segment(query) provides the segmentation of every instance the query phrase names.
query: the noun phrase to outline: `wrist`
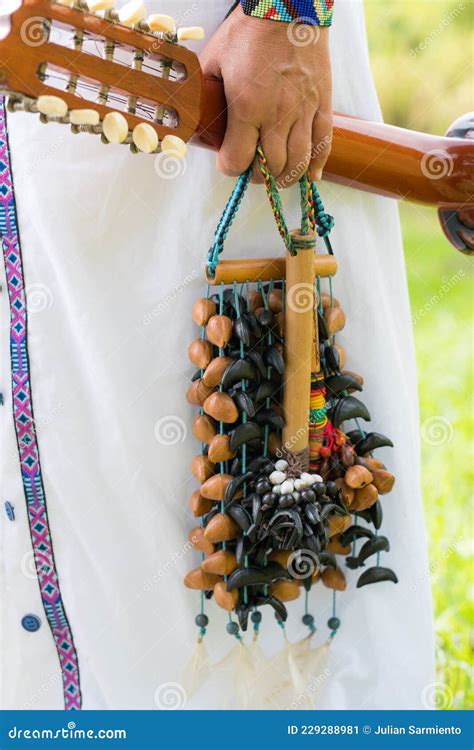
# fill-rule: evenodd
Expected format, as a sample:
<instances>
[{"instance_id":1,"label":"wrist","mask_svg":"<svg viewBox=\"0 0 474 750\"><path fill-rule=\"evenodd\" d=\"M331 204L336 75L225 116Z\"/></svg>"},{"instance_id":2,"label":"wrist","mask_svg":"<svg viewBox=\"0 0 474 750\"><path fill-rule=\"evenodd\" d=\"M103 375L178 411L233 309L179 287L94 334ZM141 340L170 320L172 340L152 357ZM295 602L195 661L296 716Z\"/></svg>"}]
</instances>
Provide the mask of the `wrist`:
<instances>
[{"instance_id":1,"label":"wrist","mask_svg":"<svg viewBox=\"0 0 474 750\"><path fill-rule=\"evenodd\" d=\"M334 0L292 0L288 2L284 2L281 0L240 0L242 9L245 14L253 17L289 23L296 21L303 24L316 25L323 27L331 25L332 20Z\"/></svg>"}]
</instances>

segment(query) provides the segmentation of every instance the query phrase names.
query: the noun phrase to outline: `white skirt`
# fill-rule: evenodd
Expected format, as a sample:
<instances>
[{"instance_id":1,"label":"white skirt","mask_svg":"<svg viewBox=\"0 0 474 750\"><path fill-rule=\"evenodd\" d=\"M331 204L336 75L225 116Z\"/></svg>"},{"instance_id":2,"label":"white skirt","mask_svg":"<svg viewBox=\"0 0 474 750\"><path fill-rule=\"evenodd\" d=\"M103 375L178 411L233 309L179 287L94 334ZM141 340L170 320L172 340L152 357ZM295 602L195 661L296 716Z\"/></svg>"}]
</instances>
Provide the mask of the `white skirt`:
<instances>
[{"instance_id":1,"label":"white skirt","mask_svg":"<svg viewBox=\"0 0 474 750\"><path fill-rule=\"evenodd\" d=\"M83 709L155 709L164 690L180 690L182 667L194 649L197 633L194 618L199 609L199 594L183 588L182 576L199 561L185 540L194 523L187 502L196 485L189 467L199 448L189 429L195 412L184 397L192 371L186 348L196 333L190 308L204 290L203 264L218 220L234 183L216 172L213 154L192 147L182 174L170 180L156 175L154 156L132 155L126 147L106 146L88 135L74 136L64 126L43 126L32 115L16 114L8 117L28 307L28 349L42 476L59 585L77 655ZM391 540L391 551L381 559L398 574L399 584L383 583L356 590L357 573L348 572L348 589L337 597L341 627L331 647L327 675L317 705L331 709L422 709L434 672L430 584L419 482L418 412L414 352L399 221L394 201L323 182L321 193L327 210L336 220L331 239L341 267L333 285L349 319L340 341L347 350L347 366L365 377L364 400L373 416L372 429L391 435L396 447L378 452L398 478L394 491L384 499L384 532ZM6 292L0 299L1 388L6 402L0 414L2 498L15 506L15 522L1 514L2 634L1 641L1 708L59 709L63 706L63 684L57 651L38 587L16 445L9 371L9 306ZM338 0L331 34L335 109L377 120L380 113L370 71L362 1ZM284 252L263 189L253 185L243 202L225 251L230 256L274 255ZM158 10L178 17L182 25L203 24L209 36L228 10L228 0L199 0L190 7L187 0L162 0ZM235 708L231 680L221 676L206 683L196 696L180 699L185 708ZM210 601L206 644L213 661L223 657L235 642L225 631L226 615ZM315 643L326 640L333 594L319 583L309 598L318 628ZM260 642L267 656L283 646L281 633L271 613L264 613ZM305 635L301 602L290 603L287 633L292 641ZM289 226L298 224L299 196L296 187L283 195ZM25 613L37 616L42 626L34 633L20 626Z\"/></svg>"}]
</instances>

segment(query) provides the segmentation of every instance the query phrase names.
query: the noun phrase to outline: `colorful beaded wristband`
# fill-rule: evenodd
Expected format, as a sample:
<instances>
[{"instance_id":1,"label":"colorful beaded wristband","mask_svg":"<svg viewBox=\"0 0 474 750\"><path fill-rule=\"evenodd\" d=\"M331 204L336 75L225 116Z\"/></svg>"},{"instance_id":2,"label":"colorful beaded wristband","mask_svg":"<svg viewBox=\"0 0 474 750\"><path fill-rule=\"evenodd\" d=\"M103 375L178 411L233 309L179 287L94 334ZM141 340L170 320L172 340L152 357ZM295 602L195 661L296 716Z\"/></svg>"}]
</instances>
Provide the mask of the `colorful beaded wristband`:
<instances>
[{"instance_id":1,"label":"colorful beaded wristband","mask_svg":"<svg viewBox=\"0 0 474 750\"><path fill-rule=\"evenodd\" d=\"M255 17L285 22L297 21L306 24L324 26L330 26L332 22L334 0L240 0L242 8L245 14Z\"/></svg>"}]
</instances>

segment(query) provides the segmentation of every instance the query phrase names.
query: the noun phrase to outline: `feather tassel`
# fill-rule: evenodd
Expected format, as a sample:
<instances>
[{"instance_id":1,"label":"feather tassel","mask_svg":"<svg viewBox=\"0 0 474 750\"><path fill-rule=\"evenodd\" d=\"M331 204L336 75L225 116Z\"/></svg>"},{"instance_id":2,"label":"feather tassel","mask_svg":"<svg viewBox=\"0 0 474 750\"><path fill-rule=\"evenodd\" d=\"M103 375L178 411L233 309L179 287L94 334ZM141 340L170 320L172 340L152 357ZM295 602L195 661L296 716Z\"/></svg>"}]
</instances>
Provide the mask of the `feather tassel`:
<instances>
[{"instance_id":1,"label":"feather tassel","mask_svg":"<svg viewBox=\"0 0 474 750\"><path fill-rule=\"evenodd\" d=\"M194 652L184 668L182 682L188 698L195 694L208 677L210 673L210 669L208 653L204 643L204 639L199 636Z\"/></svg>"}]
</instances>

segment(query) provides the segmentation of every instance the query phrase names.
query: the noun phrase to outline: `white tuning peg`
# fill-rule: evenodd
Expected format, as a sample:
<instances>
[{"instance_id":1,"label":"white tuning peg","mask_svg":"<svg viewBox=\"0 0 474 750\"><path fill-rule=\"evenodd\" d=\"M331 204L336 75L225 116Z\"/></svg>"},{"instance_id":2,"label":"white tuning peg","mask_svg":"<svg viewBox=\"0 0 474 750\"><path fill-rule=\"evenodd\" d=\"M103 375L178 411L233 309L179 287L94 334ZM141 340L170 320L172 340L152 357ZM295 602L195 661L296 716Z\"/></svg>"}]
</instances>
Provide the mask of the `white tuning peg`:
<instances>
[{"instance_id":1,"label":"white tuning peg","mask_svg":"<svg viewBox=\"0 0 474 750\"><path fill-rule=\"evenodd\" d=\"M145 19L146 15L147 15L146 8L142 0L133 0L125 5L118 11L119 21L122 24L128 26L132 26Z\"/></svg>"},{"instance_id":2,"label":"white tuning peg","mask_svg":"<svg viewBox=\"0 0 474 750\"><path fill-rule=\"evenodd\" d=\"M76 0L56 0L56 3L67 7L71 7L74 5L75 1Z\"/></svg>"},{"instance_id":3,"label":"white tuning peg","mask_svg":"<svg viewBox=\"0 0 474 750\"><path fill-rule=\"evenodd\" d=\"M59 97L51 95L42 95L38 97L36 104L39 112L44 115L58 117L63 117L67 114L68 106L66 102Z\"/></svg>"},{"instance_id":4,"label":"white tuning peg","mask_svg":"<svg viewBox=\"0 0 474 750\"><path fill-rule=\"evenodd\" d=\"M116 0L87 0L87 4L89 9L92 13L96 13L100 11L109 11L115 8Z\"/></svg>"},{"instance_id":5,"label":"white tuning peg","mask_svg":"<svg viewBox=\"0 0 474 750\"><path fill-rule=\"evenodd\" d=\"M125 117L121 113L115 112L111 112L104 117L103 124L103 132L108 141L115 144L122 143L125 141L128 135L128 123Z\"/></svg>"},{"instance_id":6,"label":"white tuning peg","mask_svg":"<svg viewBox=\"0 0 474 750\"><path fill-rule=\"evenodd\" d=\"M74 125L87 125L94 126L98 124L100 119L99 113L95 110L91 109L75 109L70 111L69 116L70 123Z\"/></svg>"},{"instance_id":7,"label":"white tuning peg","mask_svg":"<svg viewBox=\"0 0 474 750\"><path fill-rule=\"evenodd\" d=\"M178 41L197 40L201 40L205 38L204 29L201 27L185 27L178 29L177 34Z\"/></svg>"},{"instance_id":8,"label":"white tuning peg","mask_svg":"<svg viewBox=\"0 0 474 750\"><path fill-rule=\"evenodd\" d=\"M181 160L185 158L187 153L187 145L182 139L177 136L171 135L166 135L163 139L161 143L161 151L172 155Z\"/></svg>"},{"instance_id":9,"label":"white tuning peg","mask_svg":"<svg viewBox=\"0 0 474 750\"><path fill-rule=\"evenodd\" d=\"M145 153L152 153L157 149L159 140L156 132L152 126L147 123L139 123L134 129L132 133L132 140L136 147L141 151Z\"/></svg>"},{"instance_id":10,"label":"white tuning peg","mask_svg":"<svg viewBox=\"0 0 474 750\"><path fill-rule=\"evenodd\" d=\"M147 22L150 29L155 32L170 33L174 33L176 30L176 22L171 16L162 14L153 14L148 17Z\"/></svg>"}]
</instances>

